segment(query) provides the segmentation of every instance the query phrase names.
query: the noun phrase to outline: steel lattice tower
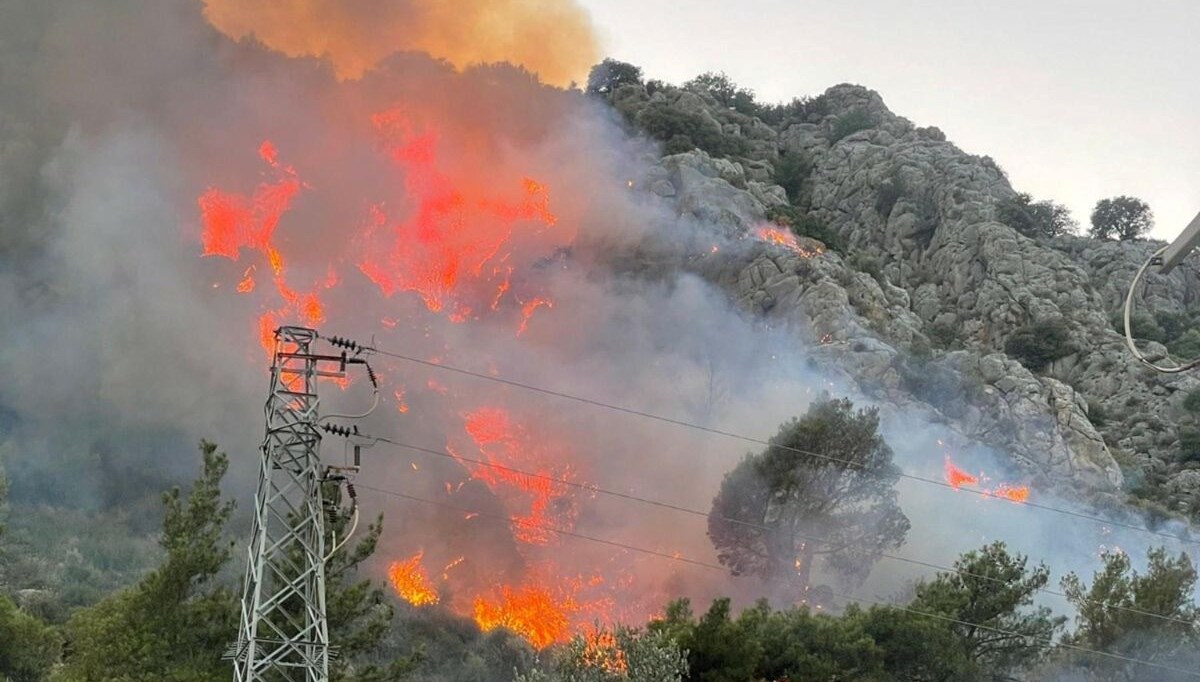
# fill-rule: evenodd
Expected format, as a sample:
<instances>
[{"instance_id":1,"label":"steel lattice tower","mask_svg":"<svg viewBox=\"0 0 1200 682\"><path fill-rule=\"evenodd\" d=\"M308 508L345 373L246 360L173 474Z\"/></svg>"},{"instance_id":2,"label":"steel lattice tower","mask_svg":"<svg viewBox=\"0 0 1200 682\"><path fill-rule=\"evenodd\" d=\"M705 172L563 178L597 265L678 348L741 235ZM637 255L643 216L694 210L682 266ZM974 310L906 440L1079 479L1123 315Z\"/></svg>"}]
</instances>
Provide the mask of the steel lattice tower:
<instances>
[{"instance_id":1,"label":"steel lattice tower","mask_svg":"<svg viewBox=\"0 0 1200 682\"><path fill-rule=\"evenodd\" d=\"M325 602L325 511L323 506L316 389L319 376L343 377L347 358L312 354L311 347L318 336L315 330L282 326L275 334L275 350L270 379L270 393L266 406L266 434L261 450L261 465L241 612L240 633L232 651L237 682L327 682L330 651ZM321 371L320 364L339 363L337 371Z\"/></svg>"}]
</instances>

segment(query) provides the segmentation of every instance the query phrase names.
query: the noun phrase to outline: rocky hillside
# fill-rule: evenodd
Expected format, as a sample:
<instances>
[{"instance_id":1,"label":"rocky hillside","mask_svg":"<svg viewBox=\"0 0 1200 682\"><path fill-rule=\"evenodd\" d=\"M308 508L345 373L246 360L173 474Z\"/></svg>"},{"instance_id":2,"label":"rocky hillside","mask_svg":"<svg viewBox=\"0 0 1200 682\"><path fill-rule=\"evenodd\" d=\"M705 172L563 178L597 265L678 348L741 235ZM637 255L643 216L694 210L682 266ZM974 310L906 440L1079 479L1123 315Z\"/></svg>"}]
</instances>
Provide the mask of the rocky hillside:
<instances>
[{"instance_id":1,"label":"rocky hillside","mask_svg":"<svg viewBox=\"0 0 1200 682\"><path fill-rule=\"evenodd\" d=\"M664 152L638 186L673 203L678 212L718 223L736 237L772 218L828 244L802 240L800 251L767 245L692 259L687 265L720 285L748 311L798 328L869 394L897 403L923 402L968 437L1011 454L1037 485L1071 490L1099 500L1130 499L1154 511L1192 516L1200 512L1200 438L1196 429L1200 381L1192 376L1162 376L1142 367L1126 351L1113 319L1135 270L1155 247L1153 242L1107 242L1072 236L1034 240L1001 221L999 206L1017 194L995 161L961 151L936 128L921 128L888 110L878 93L856 85L837 85L818 97L782 107L760 107L705 87L626 82L592 92L609 103L630 125L664 141ZM1186 337L1200 292L1195 266L1184 265L1167 277L1151 276L1143 300L1138 329L1151 356L1170 361L1165 341Z\"/></svg>"}]
</instances>

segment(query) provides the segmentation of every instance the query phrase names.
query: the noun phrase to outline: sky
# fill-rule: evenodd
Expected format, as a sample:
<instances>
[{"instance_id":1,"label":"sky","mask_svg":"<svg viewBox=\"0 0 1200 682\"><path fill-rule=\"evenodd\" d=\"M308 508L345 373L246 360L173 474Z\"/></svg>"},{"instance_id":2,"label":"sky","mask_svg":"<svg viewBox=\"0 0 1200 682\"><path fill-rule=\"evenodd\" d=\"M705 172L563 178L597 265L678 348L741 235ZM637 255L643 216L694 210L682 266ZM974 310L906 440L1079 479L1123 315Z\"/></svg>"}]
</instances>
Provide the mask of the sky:
<instances>
[{"instance_id":1,"label":"sky","mask_svg":"<svg viewBox=\"0 0 1200 682\"><path fill-rule=\"evenodd\" d=\"M1200 42L1200 3L1193 0L987 0L744 0L740 3L662 0L578 0L590 12L606 55L641 66L647 77L679 83L705 71L723 71L764 101L785 101L799 95L816 95L835 83L852 82L877 90L892 111L922 126L935 125L966 152L991 156L1006 170L1015 189L1067 205L1081 225L1087 225L1091 209L1100 198L1124 194L1147 200L1156 215L1155 237L1173 239L1200 209Z\"/></svg>"}]
</instances>

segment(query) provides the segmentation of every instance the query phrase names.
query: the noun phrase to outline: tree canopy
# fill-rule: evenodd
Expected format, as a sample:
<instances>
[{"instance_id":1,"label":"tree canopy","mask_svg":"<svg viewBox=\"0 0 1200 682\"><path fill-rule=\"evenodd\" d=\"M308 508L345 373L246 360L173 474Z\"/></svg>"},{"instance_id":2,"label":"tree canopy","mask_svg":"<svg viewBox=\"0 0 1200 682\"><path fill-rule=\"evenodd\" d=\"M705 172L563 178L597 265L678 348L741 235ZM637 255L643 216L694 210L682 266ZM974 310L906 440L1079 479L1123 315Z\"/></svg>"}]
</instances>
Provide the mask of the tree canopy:
<instances>
[{"instance_id":1,"label":"tree canopy","mask_svg":"<svg viewBox=\"0 0 1200 682\"><path fill-rule=\"evenodd\" d=\"M882 552L902 544L910 524L897 503L894 485L900 473L892 460L892 451L878 433L878 413L873 409L856 411L849 400L826 399L813 404L804 417L784 423L764 451L746 456L724 479L708 516L708 534L718 552L718 560L736 575L755 575L765 580L793 584L803 591L809 587L813 562L820 557L826 567L850 585L862 581Z\"/></svg>"},{"instance_id":2,"label":"tree canopy","mask_svg":"<svg viewBox=\"0 0 1200 682\"><path fill-rule=\"evenodd\" d=\"M1149 550L1146 571L1140 572L1133 568L1130 557L1119 550L1102 555L1103 567L1094 574L1090 587L1073 572L1061 581L1069 602L1076 608L1075 630L1068 635L1067 642L1124 656L1164 663L1176 661L1188 651L1193 659L1186 667L1194 664L1195 649L1200 643L1200 632L1196 620L1200 613L1193 601L1197 573L1186 553L1173 557L1162 547ZM1072 657L1076 666L1102 676L1132 680L1170 679L1164 671L1129 664L1118 660L1078 655Z\"/></svg>"},{"instance_id":3,"label":"tree canopy","mask_svg":"<svg viewBox=\"0 0 1200 682\"><path fill-rule=\"evenodd\" d=\"M1137 198L1124 195L1101 200L1096 204L1091 215L1091 236L1102 239L1117 239L1123 241L1135 239L1146 235L1152 228L1154 223L1153 214L1148 204Z\"/></svg>"},{"instance_id":4,"label":"tree canopy","mask_svg":"<svg viewBox=\"0 0 1200 682\"><path fill-rule=\"evenodd\" d=\"M587 93L595 95L609 94L621 85L630 84L640 84L642 80L642 71L640 67L610 58L606 58L600 63L593 66L589 73L586 88Z\"/></svg>"},{"instance_id":5,"label":"tree canopy","mask_svg":"<svg viewBox=\"0 0 1200 682\"><path fill-rule=\"evenodd\" d=\"M998 209L998 217L1000 221L1010 226L1023 235L1034 238L1043 238L1054 237L1074 232L1078 226L1072 218L1069 210L1066 206L1047 200L1035 202L1029 193L1018 193L1000 202Z\"/></svg>"}]
</instances>

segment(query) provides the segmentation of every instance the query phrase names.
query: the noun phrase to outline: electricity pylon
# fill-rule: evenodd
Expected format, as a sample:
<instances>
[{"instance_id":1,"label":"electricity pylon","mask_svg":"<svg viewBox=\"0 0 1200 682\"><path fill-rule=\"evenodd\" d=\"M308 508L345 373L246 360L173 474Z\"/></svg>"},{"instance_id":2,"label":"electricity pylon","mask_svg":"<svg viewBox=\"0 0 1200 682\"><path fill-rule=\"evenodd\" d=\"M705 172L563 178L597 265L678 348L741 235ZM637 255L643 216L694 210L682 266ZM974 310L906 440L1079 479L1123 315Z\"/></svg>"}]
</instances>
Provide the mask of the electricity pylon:
<instances>
[{"instance_id":1,"label":"electricity pylon","mask_svg":"<svg viewBox=\"0 0 1200 682\"><path fill-rule=\"evenodd\" d=\"M266 404L266 434L261 450L261 462L245 582L238 639L231 650L237 682L328 682L330 650L325 597L325 510L322 498L323 471L320 463L317 382L319 377L344 378L347 363L362 360L348 360L344 352L340 356L312 354L312 344L319 337L315 330L297 327L280 327L275 334L274 358L270 379L270 394ZM335 364L337 369L322 369Z\"/></svg>"}]
</instances>

